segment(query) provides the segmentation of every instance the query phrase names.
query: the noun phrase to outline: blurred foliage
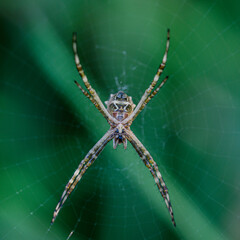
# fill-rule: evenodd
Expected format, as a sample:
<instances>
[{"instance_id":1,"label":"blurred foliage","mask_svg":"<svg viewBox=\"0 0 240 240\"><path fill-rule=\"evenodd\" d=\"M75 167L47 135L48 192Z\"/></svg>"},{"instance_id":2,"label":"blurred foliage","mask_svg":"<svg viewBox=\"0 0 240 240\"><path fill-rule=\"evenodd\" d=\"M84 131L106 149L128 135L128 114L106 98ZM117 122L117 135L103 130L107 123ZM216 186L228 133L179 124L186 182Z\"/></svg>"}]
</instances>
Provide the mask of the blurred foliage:
<instances>
[{"instance_id":1,"label":"blurred foliage","mask_svg":"<svg viewBox=\"0 0 240 240\"><path fill-rule=\"evenodd\" d=\"M6 240L19 239L66 239L72 230L72 239L239 239L239 195L240 114L239 49L240 36L239 25L239 3L235 1L178 1L174 0L86 1L81 0L57 1L4 1L0 2L0 22L1 28L0 51L1 70L0 89L0 178L1 182L0 201L0 239ZM67 182L80 161L109 127L101 115L81 93L73 82L74 78L81 82L75 67L71 44L72 31L78 32L78 44L81 61L90 81L104 102L111 94L123 89L137 102L152 79L164 53L167 27L171 29L170 51L166 68L163 75L171 76L163 89L149 104L133 124L132 129L156 160L168 186L177 224L176 229L172 225L168 212L151 176L131 146L125 151L120 147L116 150L112 150L112 142L107 146L94 165L90 168L66 203L52 227L50 223L54 209Z\"/></svg>"}]
</instances>

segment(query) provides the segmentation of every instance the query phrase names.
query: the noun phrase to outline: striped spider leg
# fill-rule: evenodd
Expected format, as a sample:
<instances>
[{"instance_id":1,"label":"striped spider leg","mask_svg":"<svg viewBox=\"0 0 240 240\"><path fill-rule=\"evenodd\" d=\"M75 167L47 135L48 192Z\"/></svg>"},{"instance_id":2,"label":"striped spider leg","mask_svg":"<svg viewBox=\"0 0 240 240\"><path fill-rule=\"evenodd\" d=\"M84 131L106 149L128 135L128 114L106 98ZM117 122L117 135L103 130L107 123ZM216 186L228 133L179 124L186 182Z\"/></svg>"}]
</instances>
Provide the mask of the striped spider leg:
<instances>
[{"instance_id":1,"label":"striped spider leg","mask_svg":"<svg viewBox=\"0 0 240 240\"><path fill-rule=\"evenodd\" d=\"M87 98L91 99L90 100L100 112L109 123L117 123L116 119L115 119L109 114L99 97L95 90L90 84L85 74L81 64L80 65L80 61L77 50L77 34L78 33L74 32L72 38L73 50L75 59L75 63L80 76L81 76L82 80L88 91L88 92L83 89L80 84L76 81L74 81L76 84Z\"/></svg>"},{"instance_id":2,"label":"striped spider leg","mask_svg":"<svg viewBox=\"0 0 240 240\"><path fill-rule=\"evenodd\" d=\"M160 172L156 163L153 159L149 152L147 150L130 129L125 129L125 136L127 139L132 145L140 157L143 161L145 165L150 171L161 194L164 199L172 220L173 225L176 226L175 222L172 208L168 192L168 190Z\"/></svg>"},{"instance_id":3,"label":"striped spider leg","mask_svg":"<svg viewBox=\"0 0 240 240\"><path fill-rule=\"evenodd\" d=\"M165 53L163 57L162 62L159 67L155 76L152 82L149 87L145 90L145 92L137 105L137 106L131 115L123 121L123 124L133 122L133 121L144 108L147 104L157 93L164 84L167 81L168 77L165 78L155 90L153 90L157 83L165 67L167 59L168 49L169 51L170 35L170 31L168 28L167 35L167 39Z\"/></svg>"},{"instance_id":4,"label":"striped spider leg","mask_svg":"<svg viewBox=\"0 0 240 240\"><path fill-rule=\"evenodd\" d=\"M110 129L106 133L94 146L80 163L78 167L75 171L72 177L69 181L67 185L66 184L65 189L55 209L51 223L52 223L52 225L56 218L64 203L68 197L74 189L76 185L80 180L86 171L93 163L109 141L113 139L114 135L114 130Z\"/></svg>"}]
</instances>

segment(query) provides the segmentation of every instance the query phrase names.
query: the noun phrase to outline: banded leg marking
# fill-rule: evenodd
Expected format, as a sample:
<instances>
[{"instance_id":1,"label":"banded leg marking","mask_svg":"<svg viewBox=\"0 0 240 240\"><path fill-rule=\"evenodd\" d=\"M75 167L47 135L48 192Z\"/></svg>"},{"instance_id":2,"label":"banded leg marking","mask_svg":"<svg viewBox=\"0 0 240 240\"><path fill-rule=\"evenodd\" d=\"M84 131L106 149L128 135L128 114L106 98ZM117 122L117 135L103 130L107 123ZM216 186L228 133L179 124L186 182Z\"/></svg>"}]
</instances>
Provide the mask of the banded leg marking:
<instances>
[{"instance_id":1,"label":"banded leg marking","mask_svg":"<svg viewBox=\"0 0 240 240\"><path fill-rule=\"evenodd\" d=\"M75 80L74 83L75 81L75 83L82 92L94 105L104 117L104 112L102 110L99 105L89 93L83 89L81 85ZM105 118L107 119L106 116Z\"/></svg>"},{"instance_id":2,"label":"banded leg marking","mask_svg":"<svg viewBox=\"0 0 240 240\"><path fill-rule=\"evenodd\" d=\"M123 124L125 124L131 120L132 121L134 120L143 109L146 105L151 99L158 91L156 88L157 92L146 102L146 101L153 90L157 83L166 65L168 50L169 50L170 36L170 31L168 28L167 35L167 39L165 52L163 57L162 62L159 67L155 76L152 82L148 88L147 88L140 101L139 102L131 115L123 121ZM160 86L159 90L161 88Z\"/></svg>"},{"instance_id":3,"label":"banded leg marking","mask_svg":"<svg viewBox=\"0 0 240 240\"><path fill-rule=\"evenodd\" d=\"M66 200L71 193L74 189L76 185L80 180L88 168L93 164L95 160L104 148L109 141L114 137L114 132L113 130L109 130L95 145L88 153L85 158L81 161L78 167L75 171L72 177L69 181L67 185L66 184L65 189L55 209L51 223L53 224L58 214Z\"/></svg>"},{"instance_id":4,"label":"banded leg marking","mask_svg":"<svg viewBox=\"0 0 240 240\"><path fill-rule=\"evenodd\" d=\"M73 49L75 61L76 66L79 73L84 83L84 84L89 92L90 93L86 93L94 99L94 102L87 96L92 102L95 106L98 105L97 109L99 110L106 120L115 123L117 123L116 119L115 119L110 115L100 99L94 88L91 85L88 80L86 75L85 74L81 64L80 65L80 61L77 50L77 35L74 31L72 39ZM86 97L86 95L79 86L78 86L84 94Z\"/></svg>"},{"instance_id":5,"label":"banded leg marking","mask_svg":"<svg viewBox=\"0 0 240 240\"><path fill-rule=\"evenodd\" d=\"M140 112L141 112L148 103L158 92L163 86L166 81L167 81L168 77L168 75L160 84L150 95L145 101L142 106L141 105ZM133 121L135 118L134 116Z\"/></svg>"},{"instance_id":6,"label":"banded leg marking","mask_svg":"<svg viewBox=\"0 0 240 240\"><path fill-rule=\"evenodd\" d=\"M172 207L170 200L169 193L168 195L168 190L160 172L156 163L150 154L143 145L133 133L131 130L127 130L126 133L126 137L130 142L137 152L147 168L149 169L161 194L164 199L166 205L170 214L172 221L173 225L176 226L176 224L174 218Z\"/></svg>"}]
</instances>

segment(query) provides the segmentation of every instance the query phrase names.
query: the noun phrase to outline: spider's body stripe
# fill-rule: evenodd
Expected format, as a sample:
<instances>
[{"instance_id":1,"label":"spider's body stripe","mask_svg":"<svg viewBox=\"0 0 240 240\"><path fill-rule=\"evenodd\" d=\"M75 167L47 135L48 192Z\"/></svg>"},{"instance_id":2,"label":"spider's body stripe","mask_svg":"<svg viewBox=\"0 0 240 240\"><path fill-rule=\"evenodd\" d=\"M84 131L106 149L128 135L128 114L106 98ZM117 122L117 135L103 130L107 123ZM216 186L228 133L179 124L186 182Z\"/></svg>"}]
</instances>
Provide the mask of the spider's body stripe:
<instances>
[{"instance_id":1,"label":"spider's body stripe","mask_svg":"<svg viewBox=\"0 0 240 240\"><path fill-rule=\"evenodd\" d=\"M122 120L128 117L128 114L126 113L117 112L113 112L112 115L114 118L121 122Z\"/></svg>"},{"instance_id":2,"label":"spider's body stripe","mask_svg":"<svg viewBox=\"0 0 240 240\"><path fill-rule=\"evenodd\" d=\"M133 103L132 98L122 91L119 91L118 93L110 95L110 99L107 101L105 101L106 105L107 105L107 109L110 114L114 118L118 121L118 124L124 120L125 119L129 117L136 105ZM126 145L124 142L124 146L126 147ZM115 149L115 145L114 143L114 147ZM117 125L113 126L116 127Z\"/></svg>"}]
</instances>

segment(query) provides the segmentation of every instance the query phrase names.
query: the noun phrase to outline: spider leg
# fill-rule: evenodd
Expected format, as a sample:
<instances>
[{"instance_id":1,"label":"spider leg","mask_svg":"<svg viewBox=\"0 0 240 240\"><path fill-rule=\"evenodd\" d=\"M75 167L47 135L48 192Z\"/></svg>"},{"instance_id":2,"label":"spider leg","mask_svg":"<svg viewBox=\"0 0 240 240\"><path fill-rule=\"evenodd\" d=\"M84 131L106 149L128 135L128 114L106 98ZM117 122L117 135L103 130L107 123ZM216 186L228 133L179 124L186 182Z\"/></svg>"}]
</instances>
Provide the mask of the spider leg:
<instances>
[{"instance_id":1,"label":"spider leg","mask_svg":"<svg viewBox=\"0 0 240 240\"><path fill-rule=\"evenodd\" d=\"M168 75L153 92L152 90L152 92L145 101L139 110L139 112L141 112L147 104L158 92L162 87L167 80L168 79ZM132 120L133 121L136 117L136 115L135 115Z\"/></svg>"},{"instance_id":2,"label":"spider leg","mask_svg":"<svg viewBox=\"0 0 240 240\"><path fill-rule=\"evenodd\" d=\"M51 223L53 224L58 214L66 200L71 193L74 189L76 185L80 180L86 171L94 162L106 145L114 136L114 132L113 130L109 130L94 146L80 163L78 167L75 171L72 177L69 181L67 185L66 184L65 189L55 209Z\"/></svg>"},{"instance_id":3,"label":"spider leg","mask_svg":"<svg viewBox=\"0 0 240 240\"><path fill-rule=\"evenodd\" d=\"M168 51L169 50L170 36L170 31L168 28L167 35L167 39L165 52L161 63L153 80L149 87L145 90L145 92L134 110L132 114L123 121L123 125L124 124L130 121L132 122L138 115L143 109L146 105L151 99L158 91L166 81L167 79L165 78L160 86L160 87L152 97L150 97L151 95L150 95L156 85L158 81L160 76L164 69L166 64ZM149 100L149 96L150 98Z\"/></svg>"},{"instance_id":4,"label":"spider leg","mask_svg":"<svg viewBox=\"0 0 240 240\"><path fill-rule=\"evenodd\" d=\"M86 75L85 74L81 64L80 65L80 61L77 50L77 35L74 31L72 39L73 45L73 50L75 58L75 63L78 71L89 93L83 90L81 86L75 82L84 94L86 96L87 96L96 107L106 119L108 121L115 123L117 123L116 119L113 118L107 111L107 110L100 99L94 88L93 89L89 82ZM92 97L92 101L91 99L90 97Z\"/></svg>"},{"instance_id":5,"label":"spider leg","mask_svg":"<svg viewBox=\"0 0 240 240\"><path fill-rule=\"evenodd\" d=\"M103 116L107 119L104 114L104 113L98 104L88 92L83 89L79 83L75 80L74 83L75 81L75 83L82 92L88 99L89 97L89 99L99 111L101 113L102 113Z\"/></svg>"},{"instance_id":6,"label":"spider leg","mask_svg":"<svg viewBox=\"0 0 240 240\"><path fill-rule=\"evenodd\" d=\"M164 199L165 202L171 217L173 225L176 226L176 224L174 218L172 207L169 196L168 191L168 190L160 172L156 163L150 154L143 145L134 134L131 130L126 130L126 135L125 135L127 139L132 145L143 161L145 165L150 171L161 194Z\"/></svg>"}]
</instances>

